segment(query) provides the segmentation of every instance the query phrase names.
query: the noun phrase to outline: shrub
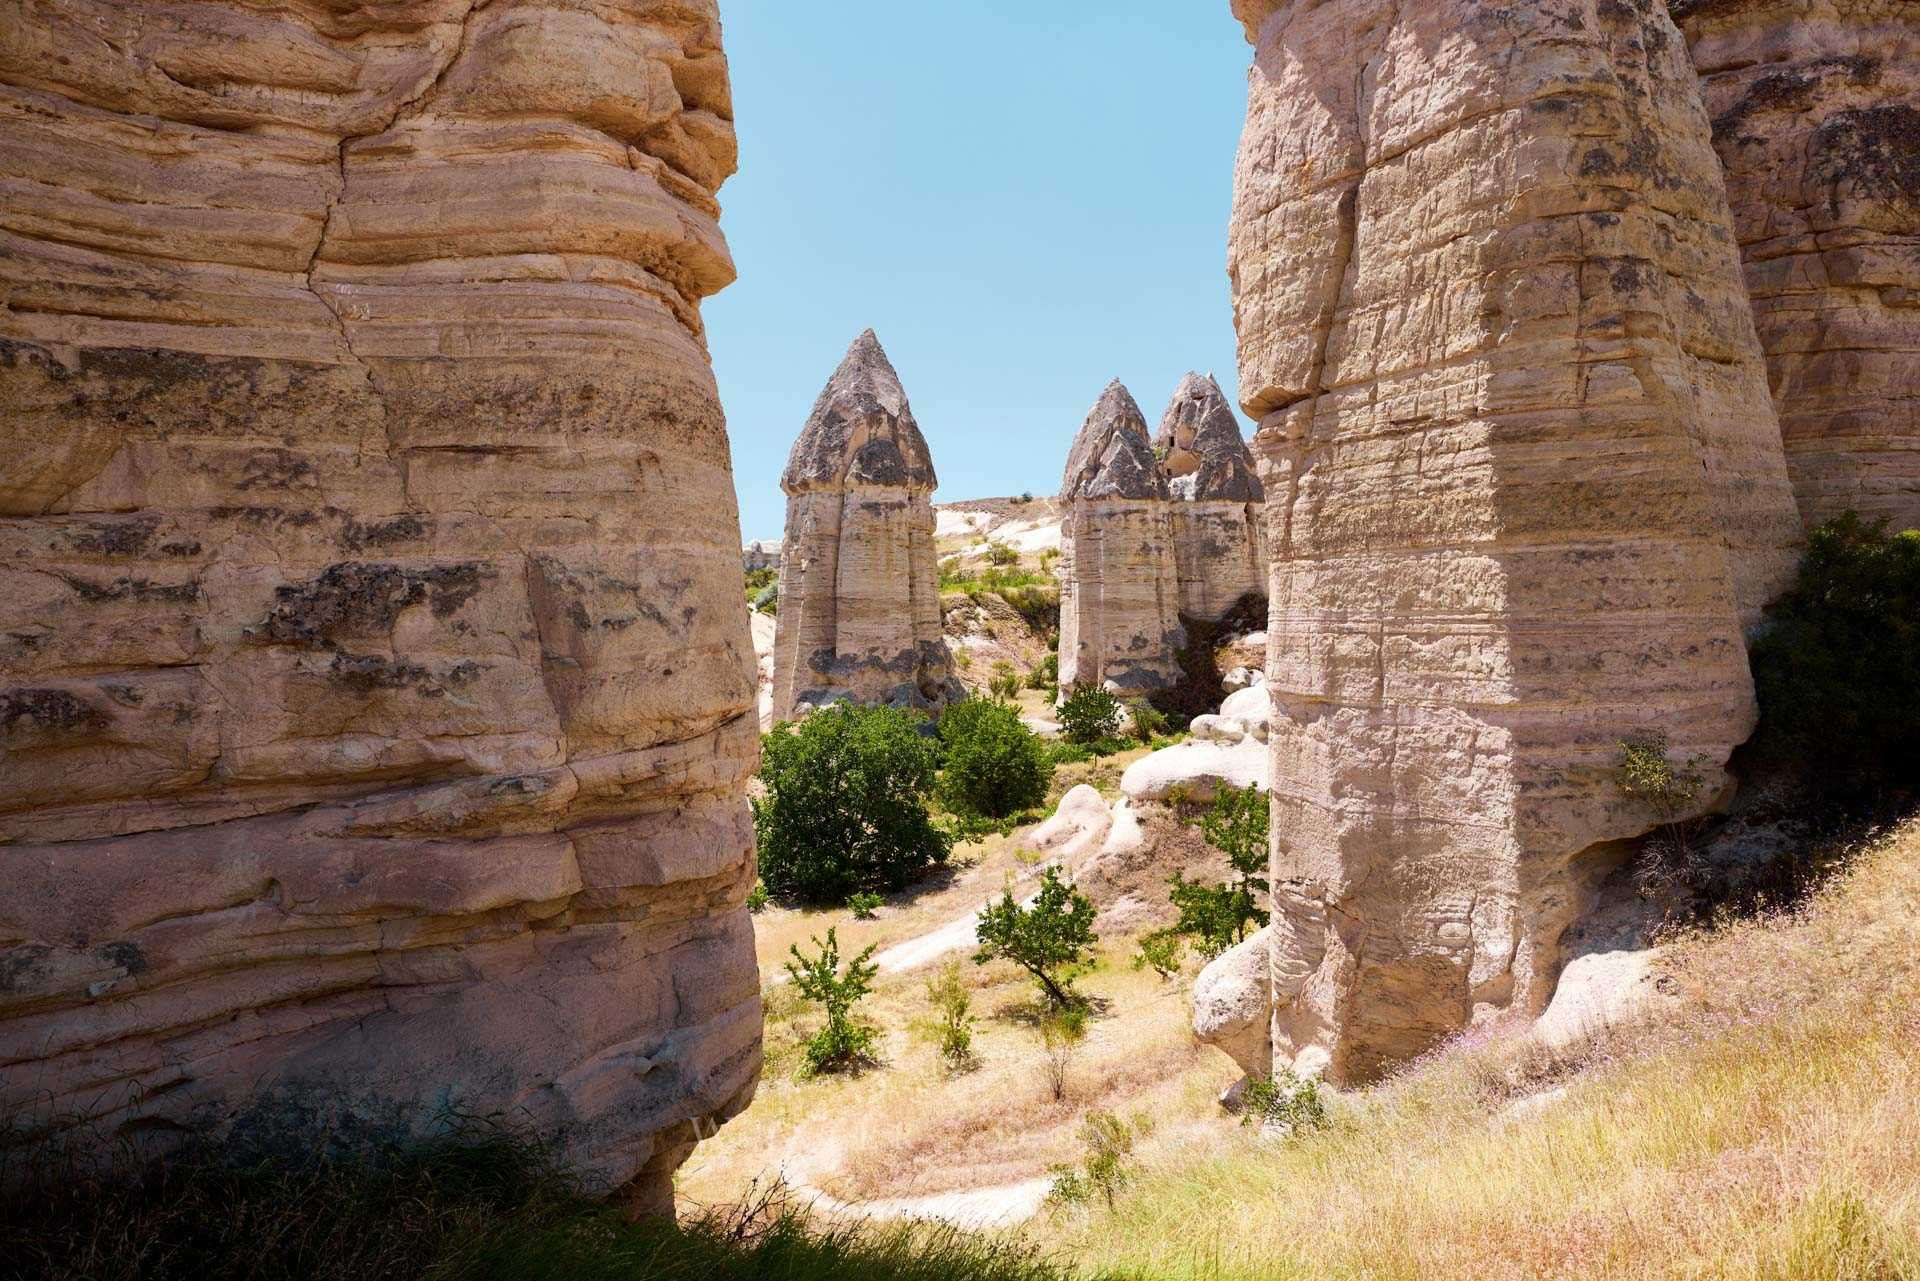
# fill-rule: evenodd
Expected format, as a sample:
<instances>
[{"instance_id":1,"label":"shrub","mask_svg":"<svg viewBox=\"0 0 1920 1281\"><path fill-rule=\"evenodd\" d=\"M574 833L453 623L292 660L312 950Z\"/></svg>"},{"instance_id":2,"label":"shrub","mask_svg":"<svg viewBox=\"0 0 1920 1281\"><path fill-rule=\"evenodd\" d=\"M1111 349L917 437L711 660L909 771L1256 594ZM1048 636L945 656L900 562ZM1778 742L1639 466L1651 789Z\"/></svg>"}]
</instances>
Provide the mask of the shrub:
<instances>
[{"instance_id":1,"label":"shrub","mask_svg":"<svg viewBox=\"0 0 1920 1281\"><path fill-rule=\"evenodd\" d=\"M998 903L989 904L980 914L976 929L980 946L974 957L976 965L1004 957L1029 972L1056 1009L1081 1004L1070 985L1073 972L1090 959L1096 938L1092 927L1095 911L1092 902L1061 877L1057 867L1047 867L1042 874L1042 885L1029 907L1019 904L1009 888Z\"/></svg>"},{"instance_id":2,"label":"shrub","mask_svg":"<svg viewBox=\"0 0 1920 1281\"><path fill-rule=\"evenodd\" d=\"M1097 1109L1088 1113L1081 1125L1081 1138L1086 1154L1080 1166L1057 1165L1050 1168L1056 1177L1048 1199L1055 1204L1072 1206L1083 1204L1098 1196L1112 1209L1116 1195L1128 1178L1127 1164L1134 1146L1134 1129L1113 1113Z\"/></svg>"},{"instance_id":3,"label":"shrub","mask_svg":"<svg viewBox=\"0 0 1920 1281\"><path fill-rule=\"evenodd\" d=\"M1842 803L1857 804L1889 789L1904 791L1920 786L1920 530L1889 534L1884 522L1867 523L1849 512L1813 530L1796 585L1769 613L1769 623L1750 651L1762 718L1753 748L1760 758L1793 768Z\"/></svg>"},{"instance_id":4,"label":"shrub","mask_svg":"<svg viewBox=\"0 0 1920 1281\"><path fill-rule=\"evenodd\" d=\"M1026 679L1026 688L1043 691L1057 687L1058 677L1058 653L1050 653L1030 671Z\"/></svg>"},{"instance_id":5,"label":"shrub","mask_svg":"<svg viewBox=\"0 0 1920 1281\"><path fill-rule=\"evenodd\" d=\"M756 914L763 910L769 903L770 897L763 879L757 879L747 895L746 906L750 913Z\"/></svg>"},{"instance_id":6,"label":"shrub","mask_svg":"<svg viewBox=\"0 0 1920 1281\"><path fill-rule=\"evenodd\" d=\"M876 946L871 945L841 968L836 930L829 927L824 943L816 936L810 941L821 950L819 956L805 957L796 945L789 947L793 960L784 966L791 981L803 997L821 1003L828 1021L804 1044L807 1072L814 1074L840 1071L870 1063L875 1029L852 1018L852 1007L870 993L877 968L869 962Z\"/></svg>"},{"instance_id":7,"label":"shrub","mask_svg":"<svg viewBox=\"0 0 1920 1281\"><path fill-rule=\"evenodd\" d=\"M1142 744L1149 744L1166 730L1168 723L1167 717L1144 699L1135 699L1127 702L1126 707L1129 721L1128 732Z\"/></svg>"},{"instance_id":8,"label":"shrub","mask_svg":"<svg viewBox=\"0 0 1920 1281\"><path fill-rule=\"evenodd\" d=\"M1696 850L1692 839L1697 823L1689 810L1703 783L1697 774L1676 768L1668 758L1668 737L1664 731L1654 731L1619 744L1621 755L1616 767L1615 781L1622 794L1649 807L1659 826L1643 841L1633 869L1636 886L1645 898L1662 898L1677 893L1693 893L1702 888L1708 872L1704 856Z\"/></svg>"},{"instance_id":9,"label":"shrub","mask_svg":"<svg viewBox=\"0 0 1920 1281\"><path fill-rule=\"evenodd\" d=\"M938 728L945 756L940 781L940 797L955 813L1001 819L1035 805L1044 799L1052 775L1043 744L1020 720L1017 709L1010 704L985 700L966 700L947 707Z\"/></svg>"},{"instance_id":10,"label":"shrub","mask_svg":"<svg viewBox=\"0 0 1920 1281\"><path fill-rule=\"evenodd\" d=\"M1234 878L1225 884L1211 885L1188 881L1177 871L1171 880L1170 898L1180 915L1169 931L1196 940L1196 949L1209 959L1245 938L1250 924L1266 925L1270 914L1258 904L1270 889L1266 877L1269 822L1268 798L1257 787L1221 788L1198 823L1209 842L1228 856Z\"/></svg>"},{"instance_id":11,"label":"shrub","mask_svg":"<svg viewBox=\"0 0 1920 1281\"><path fill-rule=\"evenodd\" d=\"M1059 709L1059 719L1066 738L1072 742L1088 744L1114 738L1120 727L1120 705L1113 695L1097 684L1081 682L1074 685Z\"/></svg>"},{"instance_id":12,"label":"shrub","mask_svg":"<svg viewBox=\"0 0 1920 1281\"><path fill-rule=\"evenodd\" d=\"M1273 1076L1251 1076L1244 1097L1243 1125L1259 1124L1272 1125L1294 1134L1326 1128L1328 1121L1326 1106L1317 1079L1298 1075L1288 1067L1280 1067Z\"/></svg>"},{"instance_id":13,"label":"shrub","mask_svg":"<svg viewBox=\"0 0 1920 1281\"><path fill-rule=\"evenodd\" d=\"M1087 1016L1084 1006L1074 1005L1052 1010L1039 1024L1043 1061L1052 1098L1057 1102L1065 1098L1068 1069L1074 1056L1085 1040Z\"/></svg>"},{"instance_id":14,"label":"shrub","mask_svg":"<svg viewBox=\"0 0 1920 1281\"><path fill-rule=\"evenodd\" d=\"M1017 698L1021 688L1021 679L1011 664L1004 661L995 663L988 687L989 693L995 698L1011 702Z\"/></svg>"},{"instance_id":15,"label":"shrub","mask_svg":"<svg viewBox=\"0 0 1920 1281\"><path fill-rule=\"evenodd\" d=\"M880 895L867 891L851 894L846 905L856 920L868 920L875 919L878 909L885 903Z\"/></svg>"},{"instance_id":16,"label":"shrub","mask_svg":"<svg viewBox=\"0 0 1920 1281\"><path fill-rule=\"evenodd\" d=\"M744 579L745 595L750 600L755 599L765 588L778 582L778 571L770 567L745 571Z\"/></svg>"},{"instance_id":17,"label":"shrub","mask_svg":"<svg viewBox=\"0 0 1920 1281\"><path fill-rule=\"evenodd\" d=\"M972 1049L972 1029L975 1019L971 1012L971 997L962 977L960 962L952 961L945 966L938 977L927 980L928 995L938 1015L938 1046L940 1055L952 1071L966 1071L975 1065Z\"/></svg>"},{"instance_id":18,"label":"shrub","mask_svg":"<svg viewBox=\"0 0 1920 1281\"><path fill-rule=\"evenodd\" d=\"M1011 566L1019 563L1020 555L1016 549L1005 543L991 540L987 545L986 560L990 566L998 567Z\"/></svg>"},{"instance_id":19,"label":"shrub","mask_svg":"<svg viewBox=\"0 0 1920 1281\"><path fill-rule=\"evenodd\" d=\"M1133 964L1135 969L1152 968L1164 981L1179 972L1184 946L1182 936L1170 929L1149 932L1140 938Z\"/></svg>"},{"instance_id":20,"label":"shrub","mask_svg":"<svg viewBox=\"0 0 1920 1281\"><path fill-rule=\"evenodd\" d=\"M777 580L760 589L752 598L752 607L755 611L777 615L777 606L779 591L779 586Z\"/></svg>"},{"instance_id":21,"label":"shrub","mask_svg":"<svg viewBox=\"0 0 1920 1281\"><path fill-rule=\"evenodd\" d=\"M934 745L917 730L917 718L888 708L862 708L841 704L814 713L796 725L779 727L764 736L761 778L767 794L752 803L762 875L772 895L822 905L839 904L859 890L897 891L947 858L952 840L931 821L927 802L936 782Z\"/></svg>"}]
</instances>

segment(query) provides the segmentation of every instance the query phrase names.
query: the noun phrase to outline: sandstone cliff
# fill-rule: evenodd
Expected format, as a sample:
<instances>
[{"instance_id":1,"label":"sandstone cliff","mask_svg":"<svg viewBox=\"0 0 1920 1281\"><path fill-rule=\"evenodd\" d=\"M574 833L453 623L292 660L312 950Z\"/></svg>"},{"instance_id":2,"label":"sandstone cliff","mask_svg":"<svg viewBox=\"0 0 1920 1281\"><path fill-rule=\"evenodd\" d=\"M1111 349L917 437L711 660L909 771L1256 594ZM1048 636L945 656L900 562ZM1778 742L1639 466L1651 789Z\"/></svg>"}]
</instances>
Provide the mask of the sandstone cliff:
<instances>
[{"instance_id":1,"label":"sandstone cliff","mask_svg":"<svg viewBox=\"0 0 1920 1281\"><path fill-rule=\"evenodd\" d=\"M775 651L773 714L777 721L838 699L931 711L964 694L954 674L942 627L931 496L938 483L928 449L896 373L871 329L856 339L815 405L789 458L781 484L788 497Z\"/></svg>"},{"instance_id":2,"label":"sandstone cliff","mask_svg":"<svg viewBox=\"0 0 1920 1281\"><path fill-rule=\"evenodd\" d=\"M1062 582L1059 679L1062 690L1082 682L1107 685L1123 696L1143 695L1170 685L1178 674L1173 652L1183 641L1166 478L1157 465L1142 413L1126 388L1117 380L1110 384L1090 411L1071 447L1060 497L1062 509Z\"/></svg>"},{"instance_id":3,"label":"sandstone cliff","mask_svg":"<svg viewBox=\"0 0 1920 1281\"><path fill-rule=\"evenodd\" d=\"M92 1118L110 1135L326 1126L337 1112L405 1131L447 1106L528 1119L637 1206L658 1207L698 1125L743 1107L760 1065L757 978L744 899L753 874L744 789L757 747L726 435L698 307L733 276L714 196L735 161L727 72L713 0L665 6L427 0L378 5L9 0L0 7L0 181L5 187L0 273L0 598L5 757L0 782L0 1103L16 1116Z\"/></svg>"},{"instance_id":4,"label":"sandstone cliff","mask_svg":"<svg viewBox=\"0 0 1920 1281\"><path fill-rule=\"evenodd\" d=\"M1920 526L1920 276L1920 7L1909 0L1672 0L1673 14L1689 39L1726 176L1734 219L1797 499L1809 526L1849 508L1903 527Z\"/></svg>"},{"instance_id":5,"label":"sandstone cliff","mask_svg":"<svg viewBox=\"0 0 1920 1281\"><path fill-rule=\"evenodd\" d=\"M1262 511L1264 495L1237 418L1216 381L1192 372L1183 378L1165 412L1152 444L1168 483L1180 613L1209 621L1222 617L1247 595L1264 595L1266 572Z\"/></svg>"},{"instance_id":6,"label":"sandstone cliff","mask_svg":"<svg viewBox=\"0 0 1920 1281\"><path fill-rule=\"evenodd\" d=\"M1557 944L1616 840L1647 830L1652 816L1622 801L1609 776L1620 738L1659 727L1715 791L1755 716L1741 630L1791 573L1797 525L1717 163L1685 47L1659 0L1541 0L1537 3L1237 0L1256 48L1230 244L1244 407L1262 421L1255 443L1268 499L1272 581L1275 1046L1280 1055L1344 1081L1367 1080L1477 1019L1543 1009L1558 972Z\"/></svg>"}]
</instances>

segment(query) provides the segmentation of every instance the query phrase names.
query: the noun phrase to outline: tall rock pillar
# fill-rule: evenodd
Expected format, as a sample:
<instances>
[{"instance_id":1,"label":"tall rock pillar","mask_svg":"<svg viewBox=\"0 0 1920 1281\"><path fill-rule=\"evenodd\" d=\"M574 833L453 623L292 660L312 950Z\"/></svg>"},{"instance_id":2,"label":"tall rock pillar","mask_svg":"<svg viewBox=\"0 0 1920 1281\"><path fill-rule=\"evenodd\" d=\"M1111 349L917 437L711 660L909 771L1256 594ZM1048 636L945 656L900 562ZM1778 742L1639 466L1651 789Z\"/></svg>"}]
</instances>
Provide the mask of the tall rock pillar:
<instances>
[{"instance_id":1,"label":"tall rock pillar","mask_svg":"<svg viewBox=\"0 0 1920 1281\"><path fill-rule=\"evenodd\" d=\"M781 484L788 497L775 647L774 718L781 721L809 708L842 699L931 712L962 696L941 626L931 496L938 483L929 452L897 375L870 329L857 338L818 399L791 453Z\"/></svg>"},{"instance_id":2,"label":"tall rock pillar","mask_svg":"<svg viewBox=\"0 0 1920 1281\"><path fill-rule=\"evenodd\" d=\"M27 0L0 22L0 171L10 191L0 274L0 1103L20 1122L89 1121L100 1135L211 1134L309 1148L314 1128L404 1135L457 1112L502 1114L534 1127L635 1208L661 1208L697 1130L745 1106L759 1072L761 1020L747 896L753 868L744 787L756 760L754 688L725 425L703 338L699 303L733 278L714 194L736 161L727 72L712 0L666 7L458 1L353 6Z\"/></svg>"},{"instance_id":3,"label":"tall rock pillar","mask_svg":"<svg viewBox=\"0 0 1920 1281\"><path fill-rule=\"evenodd\" d=\"M1063 689L1082 682L1108 686L1124 697L1142 696L1173 684L1178 674L1174 653L1184 643L1166 481L1156 462L1143 415L1127 389L1117 379L1107 387L1086 418L1071 447L1062 489L1062 587L1059 680Z\"/></svg>"},{"instance_id":4,"label":"tall rock pillar","mask_svg":"<svg viewBox=\"0 0 1920 1281\"><path fill-rule=\"evenodd\" d=\"M1690 42L1725 173L1749 290L1783 432L1787 463L1803 517L1809 526L1850 508L1902 528L1920 526L1920 5L1903 0L1673 0L1670 8Z\"/></svg>"},{"instance_id":5,"label":"tall rock pillar","mask_svg":"<svg viewBox=\"0 0 1920 1281\"><path fill-rule=\"evenodd\" d=\"M1155 455L1167 477L1180 613L1210 622L1222 617L1248 595L1265 597L1267 571L1262 510L1264 497L1251 452L1241 434L1238 419L1215 380L1191 372L1184 377L1167 408L1153 442Z\"/></svg>"},{"instance_id":6,"label":"tall rock pillar","mask_svg":"<svg viewBox=\"0 0 1920 1281\"><path fill-rule=\"evenodd\" d=\"M1255 52L1230 244L1244 407L1257 418L1272 567L1269 679L1274 698L1275 1051L1344 1082L1369 1080L1476 1020L1542 1008L1558 975L1557 942L1619 839L1647 830L1653 817L1623 800L1609 777L1620 739L1657 728L1717 791L1728 756L1755 722L1742 628L1791 575L1798 528L1707 121L1683 44L1660 0L1545 0L1518 6L1468 0L1236 0Z\"/></svg>"}]
</instances>

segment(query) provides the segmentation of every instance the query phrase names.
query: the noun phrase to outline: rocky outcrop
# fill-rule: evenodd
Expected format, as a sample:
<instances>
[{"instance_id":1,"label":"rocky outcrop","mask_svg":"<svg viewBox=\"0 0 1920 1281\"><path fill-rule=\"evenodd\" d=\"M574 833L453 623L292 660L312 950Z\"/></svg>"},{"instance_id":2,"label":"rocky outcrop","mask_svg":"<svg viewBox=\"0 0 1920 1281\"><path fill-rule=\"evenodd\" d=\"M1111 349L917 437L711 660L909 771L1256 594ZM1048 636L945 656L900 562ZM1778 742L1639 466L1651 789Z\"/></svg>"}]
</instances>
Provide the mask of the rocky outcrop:
<instances>
[{"instance_id":1,"label":"rocky outcrop","mask_svg":"<svg viewBox=\"0 0 1920 1281\"><path fill-rule=\"evenodd\" d=\"M1184 641L1166 480L1157 464L1142 413L1126 388L1116 379L1107 387L1086 418L1070 449L1060 499L1063 515L1061 574L1062 582L1059 681L1063 690L1077 683L1101 684L1124 696L1140 696L1170 686L1178 676L1175 652Z\"/></svg>"},{"instance_id":2,"label":"rocky outcrop","mask_svg":"<svg viewBox=\"0 0 1920 1281\"><path fill-rule=\"evenodd\" d=\"M1671 0L1672 13L1688 37L1727 181L1733 216L1799 507L1809 526L1850 508L1902 527L1920 526L1920 208L1920 9L1908 0Z\"/></svg>"},{"instance_id":3,"label":"rocky outcrop","mask_svg":"<svg viewBox=\"0 0 1920 1281\"><path fill-rule=\"evenodd\" d=\"M413 1130L452 1108L528 1121L636 1208L660 1208L697 1129L744 1106L759 1071L760 1008L746 896L753 868L744 788L757 756L751 666L725 430L698 305L733 277L714 194L735 163L727 72L712 0L665 6L434 2L358 6L19 0L0 23L0 180L6 188L0 275L0 679L0 1105L21 1122L92 1121L101 1134L149 1138L196 1130L300 1142L351 1117L385 1135Z\"/></svg>"},{"instance_id":4,"label":"rocky outcrop","mask_svg":"<svg viewBox=\"0 0 1920 1281\"><path fill-rule=\"evenodd\" d=\"M1214 1046L1230 1057L1247 1075L1271 1076L1273 1067L1270 1022L1273 1014L1269 971L1272 927L1262 928L1211 961L1194 980L1192 1026L1196 1041Z\"/></svg>"},{"instance_id":5,"label":"rocky outcrop","mask_svg":"<svg viewBox=\"0 0 1920 1281\"><path fill-rule=\"evenodd\" d=\"M1215 380L1191 372L1184 377L1167 408L1153 442L1155 454L1168 481L1180 614L1197 619L1216 621L1247 596L1266 594L1266 564L1262 518L1263 492L1237 418Z\"/></svg>"},{"instance_id":6,"label":"rocky outcrop","mask_svg":"<svg viewBox=\"0 0 1920 1281\"><path fill-rule=\"evenodd\" d=\"M753 572L771 569L777 571L781 563L782 540L759 540L746 544L741 554L744 572Z\"/></svg>"},{"instance_id":7,"label":"rocky outcrop","mask_svg":"<svg viewBox=\"0 0 1920 1281\"><path fill-rule=\"evenodd\" d=\"M929 453L898 377L871 329L856 339L814 406L790 457L781 483L789 499L782 558L773 701L776 720L787 720L817 706L842 699L932 711L964 695L955 677L942 626L930 496L938 483Z\"/></svg>"},{"instance_id":8,"label":"rocky outcrop","mask_svg":"<svg viewBox=\"0 0 1920 1281\"><path fill-rule=\"evenodd\" d=\"M1344 1081L1368 1081L1477 1019L1544 1009L1559 968L1558 942L1621 839L1646 830L1653 816L1622 800L1610 776L1621 738L1658 727L1704 780L1703 806L1725 782L1724 763L1755 720L1741 629L1790 576L1798 528L1709 130L1683 43L1658 0L1542 0L1541 4L1238 1L1256 49L1230 244L1244 407L1256 417L1273 566L1267 678L1274 691L1274 1033L1277 1056Z\"/></svg>"}]
</instances>

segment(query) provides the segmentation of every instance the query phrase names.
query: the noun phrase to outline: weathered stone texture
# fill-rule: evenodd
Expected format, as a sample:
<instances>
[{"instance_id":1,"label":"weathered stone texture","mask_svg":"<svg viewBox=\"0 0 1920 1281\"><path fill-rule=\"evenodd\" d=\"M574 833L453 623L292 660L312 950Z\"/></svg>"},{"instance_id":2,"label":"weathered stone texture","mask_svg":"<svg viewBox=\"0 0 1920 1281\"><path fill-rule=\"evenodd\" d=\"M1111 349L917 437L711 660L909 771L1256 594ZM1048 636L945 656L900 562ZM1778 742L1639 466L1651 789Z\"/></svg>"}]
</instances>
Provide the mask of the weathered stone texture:
<instances>
[{"instance_id":1,"label":"weathered stone texture","mask_svg":"<svg viewBox=\"0 0 1920 1281\"><path fill-rule=\"evenodd\" d=\"M126 1133L271 1121L285 1100L416 1124L441 1105L527 1117L637 1203L657 1203L698 1122L742 1107L759 1071L759 1006L745 894L753 875L743 790L755 758L754 695L726 436L698 306L733 276L713 193L735 164L727 72L712 0L664 6L414 0L378 5L5 0L0 14L0 702L0 1081L8 1110L87 1115Z\"/></svg>"},{"instance_id":2,"label":"weathered stone texture","mask_svg":"<svg viewBox=\"0 0 1920 1281\"><path fill-rule=\"evenodd\" d=\"M932 711L965 694L954 675L942 625L931 499L938 478L900 381L871 329L857 337L813 408L782 476L789 503L782 552L773 698L775 720L786 720L807 709L842 699Z\"/></svg>"},{"instance_id":3,"label":"weathered stone texture","mask_svg":"<svg viewBox=\"0 0 1920 1281\"><path fill-rule=\"evenodd\" d=\"M1142 413L1126 388L1117 380L1110 384L1090 411L1071 447L1059 501L1063 509L1061 626L1059 676L1063 690L1080 682L1105 685L1123 696L1144 695L1172 684L1178 675L1174 652L1184 642L1167 483L1156 461Z\"/></svg>"},{"instance_id":4,"label":"weathered stone texture","mask_svg":"<svg viewBox=\"0 0 1920 1281\"><path fill-rule=\"evenodd\" d=\"M1557 974L1557 943L1614 840L1646 830L1651 816L1622 801L1609 776L1620 738L1659 726L1715 790L1755 715L1741 630L1791 573L1797 524L1709 131L1683 43L1658 0L1540 0L1536 3L1242 0L1235 6L1256 44L1230 247L1245 408L1256 417L1272 554L1275 1045L1281 1056L1346 1081L1367 1080L1477 1019L1543 1008Z\"/></svg>"},{"instance_id":5,"label":"weathered stone texture","mask_svg":"<svg viewBox=\"0 0 1920 1281\"><path fill-rule=\"evenodd\" d=\"M1902 527L1920 526L1920 198L1920 4L1912 0L1673 0L1672 11L1690 42L1727 180L1731 206L1796 496L1809 526L1850 508Z\"/></svg>"},{"instance_id":6,"label":"weathered stone texture","mask_svg":"<svg viewBox=\"0 0 1920 1281\"><path fill-rule=\"evenodd\" d=\"M1235 414L1215 380L1191 372L1184 377L1167 408L1152 444L1168 483L1180 613L1196 619L1218 620L1248 595L1265 595L1266 571L1262 511L1264 497L1252 457Z\"/></svg>"}]
</instances>

